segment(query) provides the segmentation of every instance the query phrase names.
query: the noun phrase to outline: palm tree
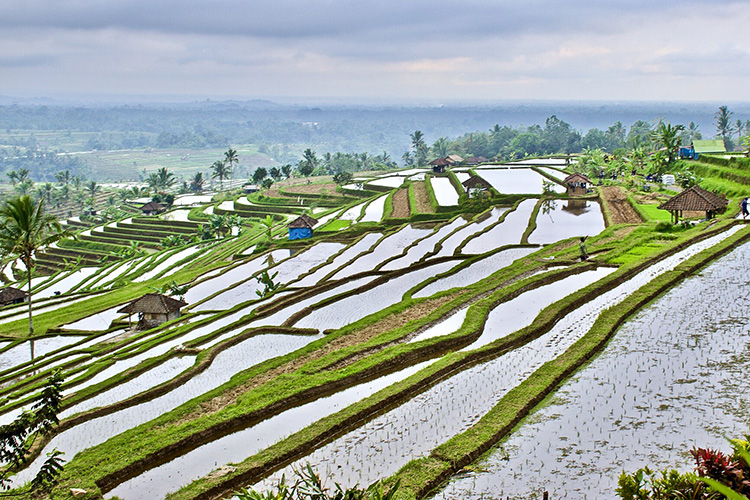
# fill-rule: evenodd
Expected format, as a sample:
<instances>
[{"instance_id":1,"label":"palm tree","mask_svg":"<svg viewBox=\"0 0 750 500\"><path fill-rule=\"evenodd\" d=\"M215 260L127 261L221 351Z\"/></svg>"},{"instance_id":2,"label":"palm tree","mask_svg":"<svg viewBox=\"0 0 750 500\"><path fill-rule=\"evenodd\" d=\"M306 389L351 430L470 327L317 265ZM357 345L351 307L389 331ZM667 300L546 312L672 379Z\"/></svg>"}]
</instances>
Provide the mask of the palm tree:
<instances>
[{"instance_id":1,"label":"palm tree","mask_svg":"<svg viewBox=\"0 0 750 500\"><path fill-rule=\"evenodd\" d=\"M223 179L231 174L231 166L228 166L224 161L218 160L211 165L212 173L212 178L219 178L221 187L220 189L223 190Z\"/></svg>"},{"instance_id":2,"label":"palm tree","mask_svg":"<svg viewBox=\"0 0 750 500\"><path fill-rule=\"evenodd\" d=\"M102 188L96 182L92 180L93 181L89 181L86 185L86 189L92 198L95 198L96 194L100 192Z\"/></svg>"},{"instance_id":3,"label":"palm tree","mask_svg":"<svg viewBox=\"0 0 750 500\"><path fill-rule=\"evenodd\" d=\"M416 166L422 166L426 163L427 153L427 148L426 144L424 140L424 136L422 132L417 129L414 133L410 134L410 138L412 142L413 155Z\"/></svg>"},{"instance_id":4,"label":"palm tree","mask_svg":"<svg viewBox=\"0 0 750 500\"><path fill-rule=\"evenodd\" d=\"M738 118L735 124L735 131L737 132L738 136L738 142L741 140L742 134L746 131L745 126L745 122Z\"/></svg>"},{"instance_id":5,"label":"palm tree","mask_svg":"<svg viewBox=\"0 0 750 500\"><path fill-rule=\"evenodd\" d=\"M8 200L0 209L0 253L5 256L21 260L26 267L28 284L29 337L34 334L32 312L32 294L31 285L36 253L41 248L51 244L68 235L54 216L45 212L43 199L36 203L28 195Z\"/></svg>"},{"instance_id":6,"label":"palm tree","mask_svg":"<svg viewBox=\"0 0 750 500\"><path fill-rule=\"evenodd\" d=\"M54 174L54 176L57 182L62 186L67 186L70 184L71 180L71 175L69 170L64 170L66 171L59 171Z\"/></svg>"},{"instance_id":7,"label":"palm tree","mask_svg":"<svg viewBox=\"0 0 750 500\"><path fill-rule=\"evenodd\" d=\"M733 131L733 127L731 123L731 120L733 113L729 111L727 106L720 106L718 111L715 114L715 122L718 134L722 137L725 142L732 135Z\"/></svg>"},{"instance_id":8,"label":"palm tree","mask_svg":"<svg viewBox=\"0 0 750 500\"><path fill-rule=\"evenodd\" d=\"M654 142L667 150L667 165L671 164L674 160L678 149L681 143L680 132L685 129L683 125L679 125L673 126L668 123L661 122L654 132Z\"/></svg>"},{"instance_id":9,"label":"palm tree","mask_svg":"<svg viewBox=\"0 0 750 500\"><path fill-rule=\"evenodd\" d=\"M229 169L228 177L232 178L231 177L232 172L234 163L239 163L239 158L236 150L229 148L227 152L225 152L225 161L228 165Z\"/></svg>"},{"instance_id":10,"label":"palm tree","mask_svg":"<svg viewBox=\"0 0 750 500\"><path fill-rule=\"evenodd\" d=\"M278 181L282 175L280 169L277 167L271 167L268 172L271 177L275 180Z\"/></svg>"},{"instance_id":11,"label":"palm tree","mask_svg":"<svg viewBox=\"0 0 750 500\"><path fill-rule=\"evenodd\" d=\"M165 192L173 187L176 182L175 176L172 172L168 171L166 167L163 167L157 171L157 177L159 181L159 186L163 193Z\"/></svg>"},{"instance_id":12,"label":"palm tree","mask_svg":"<svg viewBox=\"0 0 750 500\"><path fill-rule=\"evenodd\" d=\"M205 181L202 173L198 171L190 181L190 190L194 192L201 192L203 189L203 185Z\"/></svg>"},{"instance_id":13,"label":"palm tree","mask_svg":"<svg viewBox=\"0 0 750 500\"><path fill-rule=\"evenodd\" d=\"M292 165L290 164L286 164L281 167L281 171L285 177L285 178L289 178L291 176L292 170Z\"/></svg>"},{"instance_id":14,"label":"palm tree","mask_svg":"<svg viewBox=\"0 0 750 500\"><path fill-rule=\"evenodd\" d=\"M432 147L433 151L437 157L445 157L448 155L448 151L450 146L449 140L445 137L441 137L436 140Z\"/></svg>"}]
</instances>

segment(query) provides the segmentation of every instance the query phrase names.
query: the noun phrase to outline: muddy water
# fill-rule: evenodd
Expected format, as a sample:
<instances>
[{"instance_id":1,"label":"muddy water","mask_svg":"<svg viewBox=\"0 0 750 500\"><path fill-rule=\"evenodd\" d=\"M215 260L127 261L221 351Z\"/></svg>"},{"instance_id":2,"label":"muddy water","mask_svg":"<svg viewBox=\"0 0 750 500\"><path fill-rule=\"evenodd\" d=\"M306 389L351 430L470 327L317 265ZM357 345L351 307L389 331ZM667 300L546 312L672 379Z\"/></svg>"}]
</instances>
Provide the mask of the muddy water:
<instances>
[{"instance_id":1,"label":"muddy water","mask_svg":"<svg viewBox=\"0 0 750 500\"><path fill-rule=\"evenodd\" d=\"M70 458L77 452L103 442L121 432L153 419L198 396L226 382L235 374L265 360L289 353L323 336L297 336L273 334L253 337L218 354L211 366L179 387L158 398L78 425L56 436L45 448L40 457L30 467L18 473L16 485L31 479L46 458L46 454L56 447ZM155 380L152 385L160 382Z\"/></svg>"},{"instance_id":2,"label":"muddy water","mask_svg":"<svg viewBox=\"0 0 750 500\"><path fill-rule=\"evenodd\" d=\"M391 257L400 254L404 249L418 240L429 235L432 230L426 229L418 229L411 226L406 226L395 233L388 236L382 240L374 247L372 252L359 257L345 268L339 271L331 277L332 280L339 279L361 272L373 270L382 262Z\"/></svg>"},{"instance_id":3,"label":"muddy water","mask_svg":"<svg viewBox=\"0 0 750 500\"><path fill-rule=\"evenodd\" d=\"M505 245L516 244L521 243L521 239L528 226L529 219L536 203L536 199L527 199L520 203L515 211L508 213L502 223L475 237L468 241L461 249L461 253L466 254L479 254L484 253Z\"/></svg>"},{"instance_id":4,"label":"muddy water","mask_svg":"<svg viewBox=\"0 0 750 500\"><path fill-rule=\"evenodd\" d=\"M604 220L599 203L585 200L549 200L544 202L537 216L537 227L530 235L528 241L533 244L549 244L573 236L590 236L600 233L605 227Z\"/></svg>"},{"instance_id":5,"label":"muddy water","mask_svg":"<svg viewBox=\"0 0 750 500\"><path fill-rule=\"evenodd\" d=\"M476 233L481 231L490 225L498 221L499 217L510 209L506 207L495 207L490 211L489 216L480 221L471 223L460 229L444 240L441 244L441 249L436 256L448 256L452 255L458 246L471 236Z\"/></svg>"},{"instance_id":6,"label":"muddy water","mask_svg":"<svg viewBox=\"0 0 750 500\"><path fill-rule=\"evenodd\" d=\"M396 303L401 301L404 293L417 284L434 275L445 271L456 264L453 261L430 266L392 279L387 282L361 293L342 299L315 311L299 320L294 326L302 328L316 328L320 330L340 328Z\"/></svg>"},{"instance_id":7,"label":"muddy water","mask_svg":"<svg viewBox=\"0 0 750 500\"><path fill-rule=\"evenodd\" d=\"M442 227L417 243L409 248L403 256L390 261L381 268L381 270L388 271L407 267L416 262L428 253L434 251L436 243L467 222L464 219L459 217L450 223Z\"/></svg>"},{"instance_id":8,"label":"muddy water","mask_svg":"<svg viewBox=\"0 0 750 500\"><path fill-rule=\"evenodd\" d=\"M691 471L692 461L686 454L693 446L730 449L723 436L739 437L747 433L750 386L750 330L750 296L747 292L750 275L747 260L750 244L746 244L673 289L637 315L622 327L600 356L559 389L548 405L533 414L478 467L483 472L454 477L437 497L441 499L503 497L523 499L541 498L543 490L549 491L552 498L589 499L614 499L618 476L624 470L631 472L646 465L658 470L667 467Z\"/></svg>"},{"instance_id":9,"label":"muddy water","mask_svg":"<svg viewBox=\"0 0 750 500\"><path fill-rule=\"evenodd\" d=\"M283 472L291 476L291 467L300 467L309 461L322 474L343 485L368 484L377 479L394 473L408 461L425 455L436 446L473 425L509 391L546 362L558 356L585 334L603 310L617 304L642 285L700 251L711 246L738 229L733 228L725 233L694 245L673 256L659 262L612 290L603 294L564 317L548 333L526 345L488 362L468 369L442 382L413 399L312 453L277 474L260 486L267 487L279 480Z\"/></svg>"},{"instance_id":10,"label":"muddy water","mask_svg":"<svg viewBox=\"0 0 750 500\"><path fill-rule=\"evenodd\" d=\"M290 282L293 286L302 287L312 286L327 275L331 273L344 265L361 253L368 250L382 237L382 233L369 233L358 241L343 251L333 259L331 263L320 268L313 273L297 281Z\"/></svg>"},{"instance_id":11,"label":"muddy water","mask_svg":"<svg viewBox=\"0 0 750 500\"><path fill-rule=\"evenodd\" d=\"M536 248L515 248L502 251L482 259L459 271L454 274L441 278L431 283L412 295L418 298L431 296L436 293L458 287L464 287L484 279L503 268L508 266L516 260L529 254L537 250Z\"/></svg>"},{"instance_id":12,"label":"muddy water","mask_svg":"<svg viewBox=\"0 0 750 500\"><path fill-rule=\"evenodd\" d=\"M166 464L150 470L122 484L107 494L106 499L116 496L125 500L149 500L163 497L168 493L188 484L215 469L217 466L240 461L249 456L305 427L310 423L331 414L388 386L411 375L428 364L422 363L392 374L346 389L335 394L286 411L243 431L224 437L200 447Z\"/></svg>"}]
</instances>

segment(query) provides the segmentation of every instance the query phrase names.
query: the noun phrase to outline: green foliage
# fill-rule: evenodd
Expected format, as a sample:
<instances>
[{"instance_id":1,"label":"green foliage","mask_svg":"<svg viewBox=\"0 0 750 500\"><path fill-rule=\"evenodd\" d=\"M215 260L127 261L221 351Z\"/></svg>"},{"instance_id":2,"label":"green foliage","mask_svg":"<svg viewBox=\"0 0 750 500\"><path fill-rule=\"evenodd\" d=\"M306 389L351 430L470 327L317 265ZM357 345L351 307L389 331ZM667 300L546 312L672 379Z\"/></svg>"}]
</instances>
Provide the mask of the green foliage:
<instances>
[{"instance_id":1,"label":"green foliage","mask_svg":"<svg viewBox=\"0 0 750 500\"><path fill-rule=\"evenodd\" d=\"M256 290L256 294L261 298L265 297L277 289L281 286L281 282L274 282L274 280L278 274L278 271L272 274L265 270L256 277L256 281L264 286L264 290Z\"/></svg>"},{"instance_id":2,"label":"green foliage","mask_svg":"<svg viewBox=\"0 0 750 500\"><path fill-rule=\"evenodd\" d=\"M8 464L15 469L19 468L27 463L31 448L37 438L49 436L54 428L60 423L57 416L62 398L61 389L63 378L61 370L56 370L48 379L38 399L33 405L31 411L25 411L11 423L0 427L0 462ZM48 457L40 470L32 481L30 486L33 491L43 491L55 484L62 470L61 452L54 450ZM10 489L10 480L11 468L6 468L0 474L0 489L6 490Z\"/></svg>"},{"instance_id":3,"label":"green foliage","mask_svg":"<svg viewBox=\"0 0 750 500\"><path fill-rule=\"evenodd\" d=\"M384 492L382 481L377 481L365 489L361 489L357 486L348 489L344 489L336 482L332 491L325 487L321 478L308 463L303 469L294 471L297 479L293 485L288 485L283 476L275 488L264 493L260 493L253 489L243 489L235 493L236 497L240 500L392 500L399 486L398 482Z\"/></svg>"}]
</instances>

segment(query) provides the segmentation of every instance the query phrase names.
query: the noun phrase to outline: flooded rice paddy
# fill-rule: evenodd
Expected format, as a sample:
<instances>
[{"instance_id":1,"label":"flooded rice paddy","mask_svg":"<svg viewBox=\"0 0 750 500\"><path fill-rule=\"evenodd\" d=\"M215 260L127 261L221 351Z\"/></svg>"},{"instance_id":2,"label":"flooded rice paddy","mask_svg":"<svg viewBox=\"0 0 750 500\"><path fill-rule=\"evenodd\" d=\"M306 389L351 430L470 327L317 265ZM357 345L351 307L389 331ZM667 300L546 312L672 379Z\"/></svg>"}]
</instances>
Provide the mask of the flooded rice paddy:
<instances>
[{"instance_id":1,"label":"flooded rice paddy","mask_svg":"<svg viewBox=\"0 0 750 500\"><path fill-rule=\"evenodd\" d=\"M455 250L471 236L482 231L489 226L498 222L499 218L510 209L506 207L493 207L489 213L474 221L469 223L449 236L444 240L440 242L441 249L436 256L449 256L454 254Z\"/></svg>"},{"instance_id":2,"label":"flooded rice paddy","mask_svg":"<svg viewBox=\"0 0 750 500\"><path fill-rule=\"evenodd\" d=\"M547 200L543 202L537 217L537 226L528 239L529 243L536 244L549 244L573 236L592 236L601 232L605 226L600 204L594 201L569 199L571 200Z\"/></svg>"},{"instance_id":3,"label":"flooded rice paddy","mask_svg":"<svg viewBox=\"0 0 750 500\"><path fill-rule=\"evenodd\" d=\"M683 471L692 470L692 461L687 452L694 446L728 450L725 437L738 437L747 433L750 359L750 297L746 292L750 277L747 259L750 244L746 244L671 290L626 323L598 357L562 386L546 405L531 415L476 468L482 472L470 472L454 477L436 498L507 498L522 499L541 498L543 491L549 491L552 498L589 499L614 499L618 476L624 470L630 472L647 465L658 470L668 467Z\"/></svg>"},{"instance_id":4,"label":"flooded rice paddy","mask_svg":"<svg viewBox=\"0 0 750 500\"><path fill-rule=\"evenodd\" d=\"M560 355L587 332L602 311L619 303L645 283L672 268L680 262L717 243L735 231L731 230L696 244L653 265L614 289L601 295L565 316L547 333L525 345L487 362L468 369L438 384L420 395L321 448L274 475L259 487L268 487L279 479L282 473L291 475L292 467L299 467L309 462L322 474L343 485L366 484L395 472L408 461L425 455L436 446L473 425L509 391L546 362Z\"/></svg>"},{"instance_id":5,"label":"flooded rice paddy","mask_svg":"<svg viewBox=\"0 0 750 500\"><path fill-rule=\"evenodd\" d=\"M431 184L437 201L440 206L451 206L458 205L459 195L448 177L432 177L428 180Z\"/></svg>"},{"instance_id":6,"label":"flooded rice paddy","mask_svg":"<svg viewBox=\"0 0 750 500\"><path fill-rule=\"evenodd\" d=\"M503 221L495 226L471 238L467 242L459 251L464 254L481 254L498 248L506 245L515 244L520 244L524 233L528 226L530 217L536 204L537 200L533 199L527 199L520 203L516 209L508 213Z\"/></svg>"},{"instance_id":7,"label":"flooded rice paddy","mask_svg":"<svg viewBox=\"0 0 750 500\"><path fill-rule=\"evenodd\" d=\"M478 174L486 180L499 192L505 194L541 194L543 191L543 181L546 180L542 175L529 168L503 169L486 169L477 170ZM560 193L565 192L565 188L557 184L553 186L554 191Z\"/></svg>"}]
</instances>

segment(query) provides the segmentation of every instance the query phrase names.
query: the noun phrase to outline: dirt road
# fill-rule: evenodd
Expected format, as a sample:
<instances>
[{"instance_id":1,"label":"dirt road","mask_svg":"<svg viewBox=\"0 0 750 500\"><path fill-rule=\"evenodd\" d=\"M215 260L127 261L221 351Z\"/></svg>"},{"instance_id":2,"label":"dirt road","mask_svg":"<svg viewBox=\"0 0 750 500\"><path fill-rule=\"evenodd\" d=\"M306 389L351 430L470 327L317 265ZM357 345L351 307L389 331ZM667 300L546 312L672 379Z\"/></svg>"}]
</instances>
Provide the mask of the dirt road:
<instances>
[{"instance_id":1,"label":"dirt road","mask_svg":"<svg viewBox=\"0 0 750 500\"><path fill-rule=\"evenodd\" d=\"M610 225L625 223L638 223L643 222L641 218L628 201L625 193L620 187L614 186L605 186L600 188L601 197L608 203L610 214Z\"/></svg>"}]
</instances>

